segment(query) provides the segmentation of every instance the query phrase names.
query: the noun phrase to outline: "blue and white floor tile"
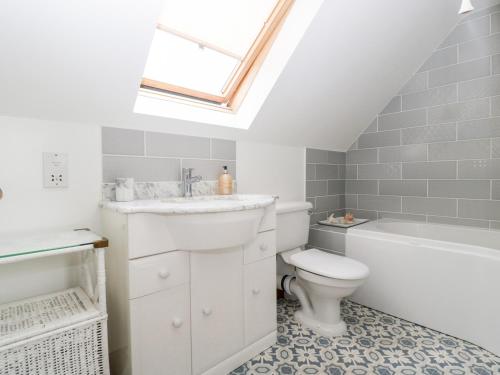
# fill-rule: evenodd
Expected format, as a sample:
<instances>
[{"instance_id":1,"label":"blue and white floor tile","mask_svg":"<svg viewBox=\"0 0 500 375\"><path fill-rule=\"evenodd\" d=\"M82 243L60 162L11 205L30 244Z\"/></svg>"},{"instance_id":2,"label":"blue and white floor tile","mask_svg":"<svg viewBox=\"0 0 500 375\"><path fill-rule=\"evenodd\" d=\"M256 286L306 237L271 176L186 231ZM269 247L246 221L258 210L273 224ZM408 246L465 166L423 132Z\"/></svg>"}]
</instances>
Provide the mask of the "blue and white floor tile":
<instances>
[{"instance_id":1,"label":"blue and white floor tile","mask_svg":"<svg viewBox=\"0 0 500 375\"><path fill-rule=\"evenodd\" d=\"M299 306L297 302L282 299L278 303L278 342L234 371L229 375L272 374L301 375L306 374L345 375L418 375L489 375L500 374L500 358L475 345L412 323L394 317L349 301L344 302L342 308L343 315L348 327L347 335L334 338L320 336L307 329L301 327L293 318L293 313Z\"/></svg>"}]
</instances>

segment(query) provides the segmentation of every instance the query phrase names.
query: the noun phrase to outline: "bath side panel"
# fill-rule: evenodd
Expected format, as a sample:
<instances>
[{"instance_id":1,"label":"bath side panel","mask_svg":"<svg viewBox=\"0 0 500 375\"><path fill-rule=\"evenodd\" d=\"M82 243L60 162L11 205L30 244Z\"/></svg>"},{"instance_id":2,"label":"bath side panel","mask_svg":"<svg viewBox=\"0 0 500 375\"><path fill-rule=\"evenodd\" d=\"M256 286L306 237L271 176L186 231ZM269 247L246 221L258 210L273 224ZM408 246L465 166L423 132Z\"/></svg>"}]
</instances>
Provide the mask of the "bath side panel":
<instances>
[{"instance_id":1,"label":"bath side panel","mask_svg":"<svg viewBox=\"0 0 500 375\"><path fill-rule=\"evenodd\" d=\"M370 268L370 276L366 283L351 297L353 301L387 313L472 342L500 355L500 289L500 253L496 256L481 253L481 248L477 248L477 253L457 243L454 250L440 248L438 242L434 245L420 246L417 238L398 239L394 236L385 238L383 234L369 235L347 233L346 255L364 263Z\"/></svg>"}]
</instances>

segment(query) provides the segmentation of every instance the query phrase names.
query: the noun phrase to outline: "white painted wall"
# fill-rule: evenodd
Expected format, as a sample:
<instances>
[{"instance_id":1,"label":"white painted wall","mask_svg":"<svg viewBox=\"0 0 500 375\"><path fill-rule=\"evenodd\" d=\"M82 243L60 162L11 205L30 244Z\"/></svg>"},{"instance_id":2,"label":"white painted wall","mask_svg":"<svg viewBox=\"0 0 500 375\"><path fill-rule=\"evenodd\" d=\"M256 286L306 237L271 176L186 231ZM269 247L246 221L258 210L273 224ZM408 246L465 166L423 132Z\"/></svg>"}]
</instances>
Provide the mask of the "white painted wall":
<instances>
[{"instance_id":1,"label":"white painted wall","mask_svg":"<svg viewBox=\"0 0 500 375\"><path fill-rule=\"evenodd\" d=\"M79 227L88 227L99 232L99 218L98 203L100 199L101 179L101 135L99 126L35 120L22 118L0 117L0 186L4 192L4 199L0 201L0 234L28 231L38 231L50 228L60 228L71 229ZM0 285L11 287L0 288L0 303L54 291L76 285L78 266L77 256L64 256L4 265L0 265ZM42 177L42 155L43 151L68 152L69 166L69 187L65 189L44 189Z\"/></svg>"},{"instance_id":2,"label":"white painted wall","mask_svg":"<svg viewBox=\"0 0 500 375\"><path fill-rule=\"evenodd\" d=\"M237 188L239 193L256 193L278 195L282 201L289 200L305 200L305 149L301 147L294 147L241 141L237 143Z\"/></svg>"},{"instance_id":3,"label":"white painted wall","mask_svg":"<svg viewBox=\"0 0 500 375\"><path fill-rule=\"evenodd\" d=\"M19 118L0 117L0 186L4 192L4 199L0 201L0 233L51 228L64 228L87 227L99 231L98 203L100 199L101 165L101 138L100 127L96 125L67 123ZM69 187L62 189L44 189L42 177L42 153L46 151L68 153L69 177Z\"/></svg>"}]
</instances>

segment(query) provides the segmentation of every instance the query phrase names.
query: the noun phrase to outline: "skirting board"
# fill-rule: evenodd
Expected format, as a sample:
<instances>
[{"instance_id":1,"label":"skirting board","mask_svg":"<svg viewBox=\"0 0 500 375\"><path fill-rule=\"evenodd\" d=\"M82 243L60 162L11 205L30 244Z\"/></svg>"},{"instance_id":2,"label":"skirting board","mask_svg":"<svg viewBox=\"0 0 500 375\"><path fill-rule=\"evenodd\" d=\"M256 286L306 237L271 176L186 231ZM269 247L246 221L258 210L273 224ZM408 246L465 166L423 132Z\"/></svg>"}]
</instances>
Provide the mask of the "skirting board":
<instances>
[{"instance_id":1,"label":"skirting board","mask_svg":"<svg viewBox=\"0 0 500 375\"><path fill-rule=\"evenodd\" d=\"M247 361L266 349L275 344L277 340L277 331L273 331L273 332L252 344L244 348L244 349L223 361L218 364L210 369L202 373L202 375L215 375L226 374L237 368Z\"/></svg>"}]
</instances>

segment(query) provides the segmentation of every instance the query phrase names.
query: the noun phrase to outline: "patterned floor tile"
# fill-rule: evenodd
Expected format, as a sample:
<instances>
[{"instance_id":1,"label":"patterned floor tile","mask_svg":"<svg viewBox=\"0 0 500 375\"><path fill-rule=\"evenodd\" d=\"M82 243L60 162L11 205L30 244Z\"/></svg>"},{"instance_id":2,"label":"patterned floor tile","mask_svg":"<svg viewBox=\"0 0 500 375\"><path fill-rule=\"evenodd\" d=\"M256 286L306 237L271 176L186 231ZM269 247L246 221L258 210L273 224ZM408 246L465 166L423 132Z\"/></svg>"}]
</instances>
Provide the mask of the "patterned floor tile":
<instances>
[{"instance_id":1,"label":"patterned floor tile","mask_svg":"<svg viewBox=\"0 0 500 375\"><path fill-rule=\"evenodd\" d=\"M278 338L276 344L233 371L230 375L257 375L261 374L306 375L313 374L328 375L500 375L500 358L472 344L346 300L342 306L342 314L348 326L348 331L346 335L334 338L320 336L300 326L293 318L293 314L300 306L297 302L281 299L278 303Z\"/></svg>"}]
</instances>

